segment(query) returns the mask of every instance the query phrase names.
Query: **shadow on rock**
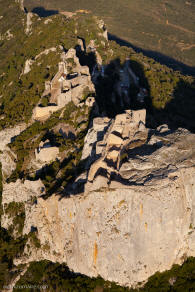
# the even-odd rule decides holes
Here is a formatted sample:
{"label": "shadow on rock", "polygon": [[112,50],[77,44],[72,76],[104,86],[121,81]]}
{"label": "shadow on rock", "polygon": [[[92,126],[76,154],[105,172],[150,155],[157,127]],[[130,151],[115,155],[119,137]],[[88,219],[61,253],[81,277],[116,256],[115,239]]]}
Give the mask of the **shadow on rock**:
{"label": "shadow on rock", "polygon": [[113,40],[117,42],[119,45],[133,48],[136,52],[141,53],[142,53],[146,56],[151,58],[163,65],[165,65],[174,70],[180,71],[182,74],[195,76],[195,67],[189,66],[183,63],[161,53],[156,51],[148,50],[138,47],[127,41],[120,38],[115,35],[108,33],[108,36],[109,40]]}

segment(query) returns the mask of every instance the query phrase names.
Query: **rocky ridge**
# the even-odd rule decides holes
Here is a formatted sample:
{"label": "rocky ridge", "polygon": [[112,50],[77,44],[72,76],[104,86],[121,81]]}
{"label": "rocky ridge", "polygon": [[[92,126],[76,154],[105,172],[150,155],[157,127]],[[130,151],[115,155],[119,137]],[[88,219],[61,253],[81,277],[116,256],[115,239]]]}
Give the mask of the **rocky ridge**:
{"label": "rocky ridge", "polygon": [[[38,188],[32,186],[39,182],[18,181],[14,184],[4,184],[3,199],[3,205],[14,200],[13,195],[25,204],[25,220],[23,234],[27,234],[35,227],[42,248],[25,248],[22,259],[17,259],[16,263],[27,262],[35,260],[47,259],[54,261],[66,262],[70,268],[77,272],[92,276],[100,275],[107,280],[114,281],[125,286],[137,286],[139,282],[145,281],[157,271],[162,271],[170,268],[174,263],[182,263],[184,258],[195,255],[195,237],[194,196],[195,162],[194,135],[183,129],[173,132],[164,125],[155,130],[145,129],[145,110],[128,111],[112,120],[105,118],[96,118],[86,137],[82,158],[88,160],[85,181],[85,192],[78,194],[73,194],[67,197],[67,191],[63,194],[54,194],[46,200],[41,197],[44,193],[44,187],[39,183]],[[2,226],[8,229],[8,222],[7,217],[2,216]],[[29,198],[36,196],[36,203],[32,204]]]}

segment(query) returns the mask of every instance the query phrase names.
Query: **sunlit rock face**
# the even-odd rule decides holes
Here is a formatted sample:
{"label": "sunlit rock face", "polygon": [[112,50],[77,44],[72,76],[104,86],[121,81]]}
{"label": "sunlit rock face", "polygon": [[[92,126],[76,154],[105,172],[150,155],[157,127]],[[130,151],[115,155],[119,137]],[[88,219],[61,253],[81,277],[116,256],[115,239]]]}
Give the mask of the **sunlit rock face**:
{"label": "sunlit rock face", "polygon": [[[42,253],[42,257],[55,261],[66,262],[72,270],[92,276],[100,275],[105,279],[118,282],[122,285],[133,286],[147,278],[157,271],[162,271],[170,268],[175,263],[181,263],[185,257],[195,254],[193,229],[189,229],[194,223],[193,209],[194,202],[192,185],[194,180],[193,169],[183,170],[176,172],[177,179],[168,181],[166,185],[161,185],[154,187],[147,187],[125,188],[92,192],[87,195],[75,196],[67,199],[52,195],[48,200],[38,199],[38,204],[31,210],[27,220],[27,226],[36,225],[42,245],[49,243],[51,251]],[[32,220],[30,224],[28,219]]]}
{"label": "sunlit rock face", "polygon": [[87,167],[84,182],[84,192],[65,193],[53,195],[45,200],[37,191],[37,203],[27,207],[23,233],[29,233],[32,227],[36,229],[42,248],[38,250],[25,248],[25,252],[22,261],[27,261],[43,259],[66,263],[72,270],[91,276],[101,276],[106,279],[127,286],[137,286],[139,282],[145,281],[157,271],[163,271],[170,268],[174,263],[182,263],[187,256],[195,256],[195,189],[194,146],[195,136],[186,130],[180,129],[174,132],[170,130],[164,125],[155,130],[145,129],[145,110],[140,111],[128,111],[112,120],[105,118],[95,119],[92,127],[87,134],[82,158],[86,160]]}

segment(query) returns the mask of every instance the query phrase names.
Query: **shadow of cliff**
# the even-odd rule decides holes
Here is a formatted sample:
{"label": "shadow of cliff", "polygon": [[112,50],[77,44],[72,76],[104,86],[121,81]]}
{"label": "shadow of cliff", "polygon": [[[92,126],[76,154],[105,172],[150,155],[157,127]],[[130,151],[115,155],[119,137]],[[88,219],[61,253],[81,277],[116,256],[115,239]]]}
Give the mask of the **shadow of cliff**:
{"label": "shadow of cliff", "polygon": [[173,95],[173,99],[166,105],[165,109],[164,109],[168,116],[169,116],[169,120],[168,122],[169,128],[174,128],[172,127],[176,126],[176,128],[181,127],[185,128],[193,132],[195,132],[195,81],[191,84],[190,84],[184,80],[180,80],[174,90]]}
{"label": "shadow of cliff", "polygon": [[175,87],[173,92],[171,101],[167,103],[164,109],[156,109],[152,104],[151,96],[148,100],[146,105],[147,113],[147,127],[151,128],[155,128],[163,124],[167,124],[170,130],[175,130],[179,128],[184,128],[194,133],[195,133],[195,81],[190,83],[182,79],[180,79]]}
{"label": "shadow of cliff", "polygon": [[[124,69],[123,68],[127,65],[127,61],[131,68],[139,79],[139,86],[147,89],[149,95],[150,97],[150,87],[146,77],[145,79],[144,71],[142,65],[137,62],[132,60],[126,61],[123,64],[118,57],[117,59],[113,60],[108,64],[104,68],[104,74],[98,76],[96,81],[94,84],[96,91],[96,101],[98,105],[100,116],[106,116],[104,117],[114,118],[118,114],[120,114],[129,109],[134,109],[134,110],[143,108],[145,105],[137,101],[137,96],[139,92],[139,87],[132,82],[131,81],[128,89],[127,87],[128,94],[125,100],[124,92],[121,97],[117,90],[116,86],[120,80],[119,71]],[[120,102],[123,100],[123,103]],[[150,103],[148,100],[148,104]]]}
{"label": "shadow of cliff", "polygon": [[48,10],[41,6],[39,7],[37,7],[33,8],[31,12],[36,14],[41,17],[46,17],[54,15],[59,13],[59,11],[57,10]]}
{"label": "shadow of cliff", "polygon": [[109,40],[113,40],[117,43],[122,46],[125,46],[133,48],[136,52],[141,53],[142,53],[146,56],[151,58],[163,65],[165,65],[172,69],[176,71],[180,71],[182,74],[186,75],[190,75],[195,76],[195,67],[190,66],[183,63],[174,59],[174,58],[167,56],[157,51],[149,50],[144,49],[136,46],[129,42],[120,38],[115,35],[108,33],[108,36]]}
{"label": "shadow of cliff", "polygon": [[[78,59],[79,57],[79,61],[82,66],[88,66],[89,68],[90,74],[92,74],[93,69],[96,64],[97,64],[96,59],[96,57],[94,53],[92,52],[86,52],[86,50],[82,51],[83,50],[79,49],[80,46],[79,45],[75,47],[77,54]],[[85,49],[86,47],[85,42],[83,42],[84,44]]]}

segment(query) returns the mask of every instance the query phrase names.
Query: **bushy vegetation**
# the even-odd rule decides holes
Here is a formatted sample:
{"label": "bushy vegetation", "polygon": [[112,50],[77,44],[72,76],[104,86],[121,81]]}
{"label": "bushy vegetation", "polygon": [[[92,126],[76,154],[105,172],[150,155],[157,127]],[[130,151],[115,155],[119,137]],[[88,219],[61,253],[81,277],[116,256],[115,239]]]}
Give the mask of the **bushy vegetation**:
{"label": "bushy vegetation", "polygon": [[17,137],[16,138],[14,142],[10,144],[10,148],[17,154],[17,160],[16,169],[15,169],[10,177],[7,181],[10,182],[16,181],[19,178],[23,178],[26,176],[30,159],[33,157],[35,149],[37,148],[46,132],[54,126],[59,122],[59,118],[60,112],[55,112],[51,117],[51,118],[44,123],[36,122],[34,123],[25,130]]}
{"label": "bushy vegetation", "polygon": [[[35,285],[41,285],[45,286],[48,292],[52,291],[87,292],[98,291],[105,292],[109,291],[118,292],[158,292],[190,292],[194,291],[195,285],[195,258],[189,258],[182,266],[174,265],[171,270],[160,273],[159,272],[149,278],[148,282],[144,286],[143,288],[137,289],[131,289],[119,286],[114,283],[109,282],[104,280],[100,277],[96,278],[90,278],[86,276],[80,274],[76,274],[69,270],[69,268],[64,264],[53,263],[48,261],[34,262],[31,263],[26,273],[21,278],[17,283],[16,286]],[[37,288],[33,291],[39,291],[42,289]],[[20,291],[17,288],[13,291]],[[24,288],[24,292],[28,290]]]}
{"label": "bushy vegetation", "polygon": [[[0,21],[0,33],[1,37],[0,42],[0,53],[1,57],[0,68],[0,76],[5,73],[5,68],[8,68],[7,67],[11,57],[13,61],[14,53],[23,45],[24,37],[24,27],[22,23],[23,23],[25,17],[23,12],[19,9],[19,4],[14,2],[16,1],[8,0],[6,2],[6,6],[4,1],[0,0],[0,4],[1,16],[3,16]],[[10,29],[10,33],[14,36],[7,40],[6,37],[6,32],[9,31]],[[21,58],[20,54],[17,58]]]}
{"label": "bushy vegetation", "polygon": [[[29,249],[31,244],[31,247],[35,247],[37,249],[41,248],[41,244],[39,239],[37,235],[37,231],[35,229],[34,231],[29,233],[28,236],[28,240],[29,240],[27,244],[28,245],[29,245]],[[30,243],[30,245],[28,244]]]}
{"label": "bushy vegetation", "polygon": [[24,203],[18,202],[14,202],[14,201],[8,204],[4,204],[4,213],[12,220],[12,224],[10,225],[8,230],[10,234],[13,234],[13,232],[15,236],[21,236],[23,230],[25,218],[25,208]]}
{"label": "bushy vegetation", "polygon": [[[25,0],[25,5],[30,11],[35,7],[41,6],[45,8],[45,14],[47,14],[47,10],[72,11],[80,9],[87,9],[104,20],[110,33],[128,42],[138,48],[145,49],[145,52],[159,60],[168,64],[178,70],[184,68],[188,74],[194,72],[193,67],[195,63],[194,32],[194,14],[195,6],[194,1],[174,0],[169,0],[165,2],[154,0],[135,0],[137,1],[121,0],[117,1],[113,0],[98,0],[100,1],[82,0],[79,1],[75,0]],[[190,66],[183,66],[179,63],[183,63]]]}
{"label": "bushy vegetation", "polygon": [[36,179],[41,178],[46,187],[47,193],[46,197],[53,193],[61,190],[69,184],[74,181],[77,176],[83,172],[84,168],[84,161],[81,161],[82,150],[84,145],[84,139],[87,133],[90,113],[89,109],[85,106],[83,109],[77,108],[72,102],[67,105],[63,113],[63,116],[60,122],[63,122],[67,125],[73,126],[76,131],[77,128],[77,134],[74,139],[66,137],[66,139],[59,133],[50,132],[46,134],[45,138],[49,138],[54,144],[58,146],[64,158],[53,162],[46,167],[43,172],[36,176]]}
{"label": "bushy vegetation", "polygon": [[[76,273],[71,272],[65,264],[61,265],[57,263],[55,264],[48,261],[43,261],[41,262],[35,262],[31,263],[28,270],[22,278],[17,282],[16,286],[31,285],[37,285],[37,286],[41,285],[46,286],[46,291],[72,291],[77,292],[75,291],[82,292],[93,291],[97,286],[102,287],[107,287],[109,288],[103,291],[109,291],[113,288],[120,288],[115,291],[128,291],[128,289],[122,288],[114,284],[107,282],[100,278],[95,279],[91,279],[87,276],[75,274]],[[36,289],[33,291],[40,291],[40,289]],[[16,287],[15,291],[20,291]],[[29,289],[24,289],[25,292]]]}
{"label": "bushy vegetation", "polygon": [[[20,237],[20,236],[16,239],[15,239],[11,236],[10,231],[8,231],[1,227],[2,204],[2,194],[3,188],[2,183],[2,179],[1,162],[0,165],[0,290],[3,290],[3,285],[8,285],[13,278],[17,276],[18,273],[20,273],[22,266],[15,267],[13,263],[13,259],[22,254],[24,247],[26,243],[26,238]],[[11,213],[15,215],[18,212],[12,209]],[[11,207],[11,206],[9,206],[9,212]]]}
{"label": "bushy vegetation", "polygon": [[[141,53],[136,53],[133,49],[122,46],[122,47],[111,40],[108,47],[102,48],[100,45],[97,49],[103,59],[104,64],[107,65],[105,72],[105,78],[100,78],[99,81],[98,86],[96,86],[97,101],[101,111],[112,117],[125,110],[120,105],[120,100],[118,99],[115,105],[112,102],[112,94],[115,83],[118,79],[118,77],[115,70],[116,66],[123,66],[127,57],[130,58],[130,64],[132,69],[139,79],[140,85],[148,90],[148,96],[145,101],[144,106],[147,110],[147,126],[153,128],[154,128],[161,124],[168,124],[170,128],[183,127],[195,132],[195,115],[194,117],[195,101],[194,95],[195,87],[195,82],[193,77],[189,76],[184,76],[179,72],[173,70],[156,62],[152,59],[145,56]],[[133,109],[140,108],[140,104],[136,100],[138,89],[133,86],[133,83],[130,88],[131,100],[131,108]]]}
{"label": "bushy vegetation", "polygon": [[[36,179],[41,178],[49,194],[50,194],[58,190],[61,186],[65,187],[68,183],[74,179],[83,168],[80,164],[81,155],[85,136],[87,132],[90,112],[89,108],[85,107],[81,108],[77,107],[71,102],[66,107],[63,111],[63,115],[61,115],[61,111],[54,113],[48,120],[43,123],[37,122],[34,123],[20,134],[9,146],[17,154],[17,161],[16,168],[6,182],[13,182],[20,178]],[[31,173],[31,169],[28,168],[31,160],[35,155],[35,150],[39,145],[41,141],[47,140],[48,138],[53,146],[58,146],[61,152],[65,153],[64,158],[53,162],[44,168],[43,172],[35,176]],[[75,139],[67,138],[65,139],[59,132],[57,133],[51,129],[60,123],[72,126],[77,132]]]}
{"label": "bushy vegetation", "polygon": [[149,278],[147,283],[145,284],[143,289],[140,289],[140,292],[157,292],[155,291],[164,292],[191,292],[195,290],[195,258],[191,257],[186,260],[182,266],[177,265],[173,265],[172,269],[169,270],[162,273],[158,272]]}
{"label": "bushy vegetation", "polygon": [[8,232],[8,231],[1,227],[0,230],[0,287],[1,291],[3,290],[3,286],[9,284],[11,280],[15,278],[21,271],[22,270],[22,266],[20,266],[16,267],[13,262],[14,258],[18,257],[23,253],[24,247],[26,243],[26,238],[20,237],[16,239],[13,238]]}
{"label": "bushy vegetation", "polygon": [[[0,49],[1,58],[3,61],[0,67],[0,94],[1,98],[0,111],[1,120],[0,121],[0,129],[11,126],[23,121],[28,122],[31,117],[33,109],[40,100],[44,89],[45,80],[51,80],[57,71],[58,62],[60,61],[60,55],[61,51],[60,46],[66,50],[77,45],[77,35],[85,38],[87,45],[91,38],[102,39],[98,34],[101,30],[97,29],[95,20],[92,15],[80,14],[68,20],[64,15],[57,15],[51,16],[51,21],[45,25],[45,19],[37,20],[37,17],[33,18],[32,28],[32,32],[29,36],[24,33],[26,22],[26,15],[20,11],[18,4],[12,5],[13,0],[8,0],[12,7],[8,6],[3,10],[7,23],[11,23],[12,11],[15,13],[16,23],[18,23],[18,27],[17,31],[12,31],[13,37],[11,40],[6,40],[1,42]],[[27,74],[22,74],[27,60],[32,60],[33,62],[31,69]],[[56,52],[43,53],[45,49],[56,48]],[[0,2],[0,7],[6,5]],[[13,47],[11,45],[13,39]]]}

